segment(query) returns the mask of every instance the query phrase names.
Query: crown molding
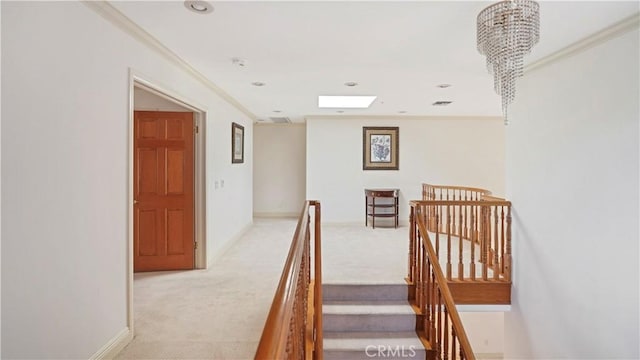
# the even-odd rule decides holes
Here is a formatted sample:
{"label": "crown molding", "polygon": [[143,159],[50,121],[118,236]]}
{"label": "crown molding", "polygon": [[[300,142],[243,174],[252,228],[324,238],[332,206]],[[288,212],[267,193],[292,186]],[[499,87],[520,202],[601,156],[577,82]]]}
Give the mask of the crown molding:
{"label": "crown molding", "polygon": [[524,67],[525,74],[529,72],[551,64],[603,43],[630,31],[640,28],[640,11],[610,26],[559,50],[532,63]]}
{"label": "crown molding", "polygon": [[224,100],[246,115],[253,121],[257,120],[256,116],[225,91],[211,81],[187,62],[167,47],[152,35],[138,25],[106,1],[98,1],[82,0],[83,4],[114,25],[174,64],[222,98]]}
{"label": "crown molding", "polygon": [[316,120],[327,119],[334,120],[338,119],[347,120],[397,120],[401,121],[406,120],[434,121],[441,120],[463,120],[486,121],[504,121],[503,117],[499,116],[456,116],[444,115],[440,116],[434,115],[427,115],[423,116],[413,115],[310,115],[303,117],[307,120]]}

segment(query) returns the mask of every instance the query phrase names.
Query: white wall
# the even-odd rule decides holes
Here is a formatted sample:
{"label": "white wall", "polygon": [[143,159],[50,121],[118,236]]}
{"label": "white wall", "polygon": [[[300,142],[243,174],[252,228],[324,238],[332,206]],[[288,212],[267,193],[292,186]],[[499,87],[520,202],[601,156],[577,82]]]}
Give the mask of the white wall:
{"label": "white wall", "polygon": [[[2,229],[1,225],[2,223],[1,208],[2,208],[0,205],[0,270],[2,267],[1,245],[2,243]],[[2,116],[0,115],[0,159],[2,158],[1,155],[2,142],[1,141]],[[2,353],[2,326],[0,326],[0,358]],[[1,165],[0,167],[0,204],[2,203],[1,198],[2,200],[1,192],[2,194],[1,188],[2,190],[1,182],[2,176]],[[2,298],[1,283],[1,279],[0,281],[0,309],[2,309]],[[0,324],[2,324],[2,313],[0,310]],[[0,4],[0,20],[1,18],[2,10],[2,6]],[[0,40],[2,35],[2,28],[0,25]],[[1,80],[2,76],[2,71],[0,71],[0,85],[2,82]],[[2,113],[1,105],[2,101],[0,101],[0,114]],[[1,57],[0,55],[0,69],[1,67]],[[2,93],[0,88],[0,99]]]}
{"label": "white wall", "polygon": [[639,330],[638,294],[639,286],[639,127],[640,111],[639,32],[635,30],[569,57],[564,58],[528,73],[518,83],[518,96],[511,112],[512,120],[507,130],[507,196],[513,202],[514,216],[513,234],[514,272],[511,312],[505,315],[505,358],[636,359],[640,357],[638,348]]}
{"label": "white wall", "polygon": [[254,216],[298,216],[305,200],[306,191],[306,126],[302,124],[254,124],[254,159],[253,208]]}
{"label": "white wall", "polygon": [[[171,90],[207,108],[207,195],[208,243],[213,251],[227,243],[252,221],[252,131],[249,119],[174,64],[115,27],[88,7],[78,2],[2,2],[2,214],[2,358],[89,358],[126,328],[126,288],[128,196],[129,69],[133,68]],[[244,123],[246,132],[245,164],[231,166],[230,121]],[[226,179],[226,187],[213,190],[213,179]]]}
{"label": "white wall", "polygon": [[504,353],[504,312],[491,312],[477,311],[475,312],[459,312],[464,328],[474,353],[479,358],[496,358]]}
{"label": "white wall", "polygon": [[[323,208],[323,222],[364,222],[364,188],[400,188],[400,222],[406,224],[408,220],[408,201],[421,199],[421,183],[476,186],[488,189],[498,196],[504,194],[505,171],[504,166],[504,124],[499,118],[458,119],[440,118],[425,120],[391,118],[387,120],[358,118],[315,118],[307,120],[307,198],[320,200]],[[381,170],[362,171],[362,126],[399,126],[399,171]]]}

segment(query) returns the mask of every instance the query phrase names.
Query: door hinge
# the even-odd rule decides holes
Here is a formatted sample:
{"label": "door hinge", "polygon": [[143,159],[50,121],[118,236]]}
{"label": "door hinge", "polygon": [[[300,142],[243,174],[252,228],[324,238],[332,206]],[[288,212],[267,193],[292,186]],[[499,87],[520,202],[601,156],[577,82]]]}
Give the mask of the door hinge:
{"label": "door hinge", "polygon": [[196,125],[194,127],[194,133],[197,134],[199,133],[199,127],[200,126]]}
{"label": "door hinge", "polygon": [[198,241],[194,242],[194,250],[197,250],[198,248],[198,242],[196,242]]}

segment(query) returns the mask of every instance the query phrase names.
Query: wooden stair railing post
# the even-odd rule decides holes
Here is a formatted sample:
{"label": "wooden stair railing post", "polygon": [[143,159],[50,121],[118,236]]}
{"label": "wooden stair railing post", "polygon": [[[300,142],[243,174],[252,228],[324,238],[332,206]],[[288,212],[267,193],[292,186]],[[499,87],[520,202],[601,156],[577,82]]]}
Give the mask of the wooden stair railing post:
{"label": "wooden stair railing post", "polygon": [[415,210],[416,204],[412,203],[410,205],[409,223],[410,221],[409,232],[409,240],[408,263],[408,272],[407,279],[410,284],[415,284],[415,243],[416,239],[415,234]]}
{"label": "wooden stair railing post", "polygon": [[511,250],[511,234],[512,236],[511,229],[512,220],[511,213],[511,207],[510,204],[507,208],[507,233],[506,238],[505,261],[504,259],[505,266],[504,273],[504,277],[506,281],[511,281],[512,273],[511,263],[512,259]]}
{"label": "wooden stair railing post", "polygon": [[314,338],[314,358],[317,360],[323,360],[323,331],[322,288],[321,235],[321,206],[319,201],[313,201],[315,222],[314,233],[314,315],[315,329]]}
{"label": "wooden stair railing post", "polygon": [[481,226],[480,231],[481,260],[482,266],[482,279],[486,281],[488,277],[488,252],[490,239],[488,234],[490,234],[489,221],[488,214],[488,210],[486,206],[480,206],[480,211],[482,219],[480,226]]}

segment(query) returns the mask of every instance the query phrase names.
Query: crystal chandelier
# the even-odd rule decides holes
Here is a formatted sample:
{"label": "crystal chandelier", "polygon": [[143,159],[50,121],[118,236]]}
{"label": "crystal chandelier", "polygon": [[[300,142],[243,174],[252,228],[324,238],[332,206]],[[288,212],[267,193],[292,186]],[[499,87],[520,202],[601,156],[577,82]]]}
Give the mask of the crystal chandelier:
{"label": "crystal chandelier", "polygon": [[505,0],[487,7],[480,12],[477,18],[477,47],[479,52],[487,57],[487,70],[494,75],[494,88],[497,94],[502,97],[502,109],[506,125],[508,123],[508,107],[515,97],[515,78],[523,76],[524,55],[529,53],[534,45],[539,41],[539,6],[537,2],[530,0]]}

